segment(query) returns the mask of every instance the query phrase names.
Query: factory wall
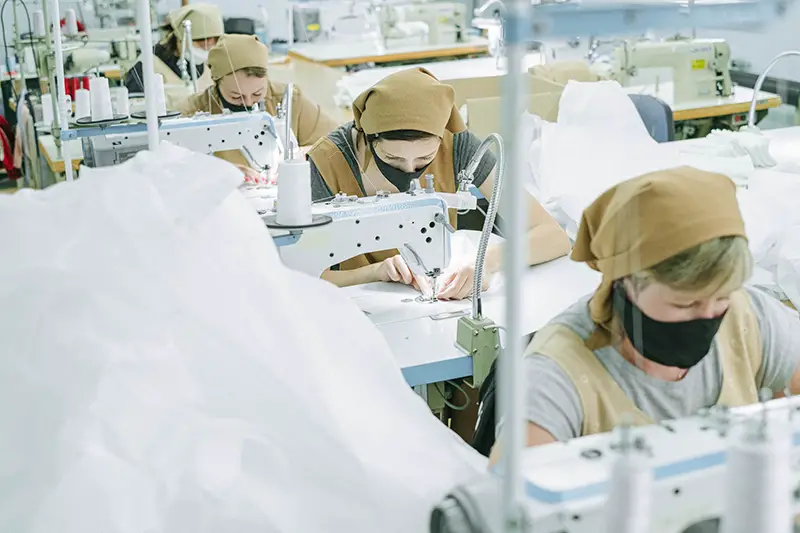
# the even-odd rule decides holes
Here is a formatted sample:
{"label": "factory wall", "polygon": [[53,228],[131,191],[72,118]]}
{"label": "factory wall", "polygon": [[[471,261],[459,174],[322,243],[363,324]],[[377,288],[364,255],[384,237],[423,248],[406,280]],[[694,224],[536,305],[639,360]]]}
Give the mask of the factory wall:
{"label": "factory wall", "polygon": [[[757,33],[726,31],[714,31],[702,32],[703,37],[725,38],[731,46],[732,57],[735,61],[749,63],[747,71],[760,74],[774,56],[783,51],[791,49],[800,50],[800,5],[794,4],[787,14]],[[800,82],[800,57],[786,58],[774,67],[770,74],[771,77],[786,79]]]}

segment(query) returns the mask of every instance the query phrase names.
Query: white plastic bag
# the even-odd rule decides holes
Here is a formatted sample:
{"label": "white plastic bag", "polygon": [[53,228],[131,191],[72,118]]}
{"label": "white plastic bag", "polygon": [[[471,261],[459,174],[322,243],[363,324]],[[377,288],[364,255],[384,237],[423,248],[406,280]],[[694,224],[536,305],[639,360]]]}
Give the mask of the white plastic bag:
{"label": "white plastic bag", "polygon": [[260,218],[236,190],[238,172],[232,165],[166,145],[157,154],[143,153],[120,167],[86,172],[80,180],[45,190],[0,197],[0,224],[15,230],[0,233],[0,341],[3,355],[0,359],[0,531],[19,533],[284,533],[317,531],[384,532],[423,531],[430,508],[448,489],[484,468],[486,462],[430,415],[426,405],[408,388],[382,336],[342,292],[326,283],[285,269]]}

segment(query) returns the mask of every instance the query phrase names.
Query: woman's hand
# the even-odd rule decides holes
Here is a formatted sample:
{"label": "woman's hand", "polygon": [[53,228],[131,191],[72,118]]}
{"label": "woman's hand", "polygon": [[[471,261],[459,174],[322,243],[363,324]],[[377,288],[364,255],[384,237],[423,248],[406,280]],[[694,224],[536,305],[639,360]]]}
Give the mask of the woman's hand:
{"label": "woman's hand", "polygon": [[401,255],[395,255],[385,260],[379,264],[378,273],[378,280],[386,282],[394,282],[406,284],[411,286],[422,293],[427,295],[431,293],[429,285],[423,277],[416,277],[404,260]]}
{"label": "woman's hand", "polygon": [[[443,276],[437,297],[441,300],[461,300],[471,295],[473,287],[473,282],[475,275],[475,267],[471,264],[465,264],[457,268],[449,274]],[[489,273],[485,271],[481,290],[484,291],[488,288],[488,281]]]}
{"label": "woman's hand", "polygon": [[264,180],[264,178],[257,170],[253,169],[246,165],[236,164],[237,168],[244,174],[244,179],[245,183],[252,183],[257,184]]}

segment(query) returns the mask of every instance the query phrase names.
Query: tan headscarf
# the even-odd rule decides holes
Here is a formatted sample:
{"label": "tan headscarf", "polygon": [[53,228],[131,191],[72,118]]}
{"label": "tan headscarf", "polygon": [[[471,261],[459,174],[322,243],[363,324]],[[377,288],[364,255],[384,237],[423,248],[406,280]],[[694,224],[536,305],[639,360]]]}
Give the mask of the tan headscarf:
{"label": "tan headscarf", "polygon": [[590,314],[597,328],[586,344],[593,351],[611,343],[612,300],[611,296],[613,283],[617,280],[654,266],[671,257],[712,239],[727,236],[746,236],[744,225],[738,206],[735,185],[728,177],[687,167],[682,167],[648,174],[622,182],[601,195],[584,211],[571,257],[574,261],[583,262],[602,273],[602,282],[590,301]]}
{"label": "tan headscarf", "polygon": [[181,40],[183,40],[184,31],[183,22],[187,20],[191,22],[191,26],[192,40],[196,40],[221,37],[224,33],[224,26],[222,14],[218,6],[211,4],[201,3],[184,6],[174,11],[169,14],[169,22],[175,35]]}
{"label": "tan headscarf", "polygon": [[209,53],[207,62],[213,81],[217,81],[226,75],[230,74],[242,69],[255,67],[267,69],[269,58],[269,50],[267,46],[260,42],[256,36],[232,34],[223,36]]}
{"label": "tan headscarf", "polygon": [[413,68],[390,75],[357,97],[352,106],[356,128],[369,135],[399,130],[416,130],[443,137],[445,130],[456,133],[466,130],[466,126],[454,104],[455,100],[455,91],[451,86],[441,83],[429,72],[422,68]]}

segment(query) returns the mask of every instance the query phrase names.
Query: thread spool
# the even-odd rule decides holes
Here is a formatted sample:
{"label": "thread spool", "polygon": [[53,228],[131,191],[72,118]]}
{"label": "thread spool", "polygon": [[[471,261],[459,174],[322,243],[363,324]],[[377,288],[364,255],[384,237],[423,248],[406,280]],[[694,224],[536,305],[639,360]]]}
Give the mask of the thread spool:
{"label": "thread spool", "polygon": [[312,224],[312,214],[311,210],[312,202],[310,172],[310,163],[306,160],[288,160],[279,162],[278,170],[277,216],[275,221],[282,226],[302,226]]}
{"label": "thread spool", "polygon": [[127,87],[119,87],[115,88],[114,101],[115,112],[117,115],[128,116],[130,115],[129,97],[129,93]]}
{"label": "thread spool", "polygon": [[[155,74],[153,78],[154,92],[152,96],[156,101],[156,105],[158,116],[164,116],[167,114],[163,75],[159,74]],[[146,95],[146,98],[150,98],[152,95]]]}
{"label": "thread spool", "polygon": [[64,34],[70,36],[76,36],[78,33],[77,17],[74,9],[66,9],[65,12]]}
{"label": "thread spool", "polygon": [[86,89],[79,89],[75,91],[75,110],[74,117],[78,119],[92,116],[91,115],[91,100],[90,91]]}
{"label": "thread spool", "polygon": [[49,92],[41,95],[42,115],[42,123],[46,126],[52,125],[54,119],[53,104],[52,96]]}
{"label": "thread spool", "polygon": [[650,520],[651,516],[652,485],[653,481],[652,469],[647,458],[643,453],[636,451],[629,451],[618,458],[612,467],[609,483],[609,495],[605,511],[606,533],[641,533],[651,530]]}
{"label": "thread spool", "polygon": [[761,420],[749,420],[744,435],[731,436],[732,442],[728,452],[725,476],[724,510],[721,533],[792,533],[794,521],[792,495],[791,433],[785,425],[773,425],[765,429]]}
{"label": "thread spool", "polygon": [[91,117],[92,121],[96,121],[109,120],[113,118],[113,113],[108,80],[103,77],[98,77],[90,79],[90,99]]}
{"label": "thread spool", "polygon": [[45,28],[45,24],[43,11],[38,10],[33,12],[32,24],[33,28],[32,29],[33,33],[36,38],[44,38],[46,35]]}

